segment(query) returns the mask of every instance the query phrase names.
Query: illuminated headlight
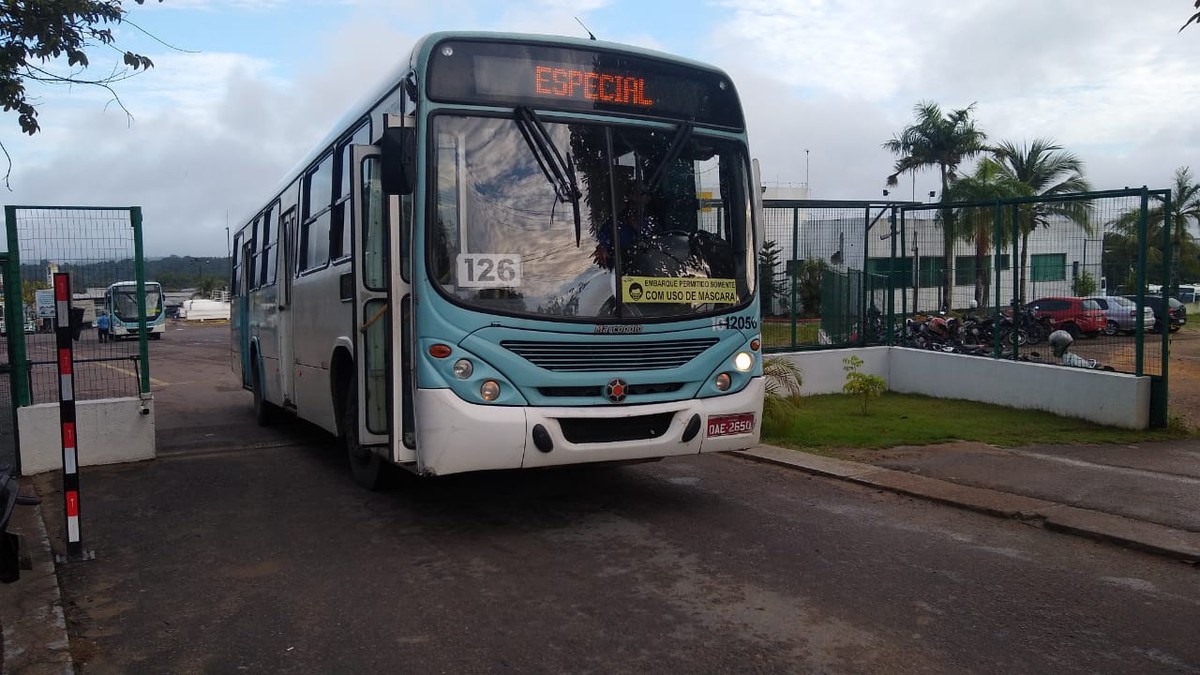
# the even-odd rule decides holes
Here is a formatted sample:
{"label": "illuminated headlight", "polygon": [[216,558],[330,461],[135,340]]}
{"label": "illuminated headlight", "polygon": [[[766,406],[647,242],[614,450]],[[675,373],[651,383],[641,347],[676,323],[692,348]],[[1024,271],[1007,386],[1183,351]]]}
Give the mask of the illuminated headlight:
{"label": "illuminated headlight", "polygon": [[482,383],[480,390],[481,397],[486,401],[495,401],[500,395],[500,384],[494,380],[487,380]]}
{"label": "illuminated headlight", "polygon": [[735,369],[741,372],[748,372],[753,367],[754,361],[753,356],[747,352],[740,352],[734,357],[733,362]]}
{"label": "illuminated headlight", "polygon": [[473,364],[467,359],[458,359],[453,365],[453,374],[459,379],[464,380],[469,378],[473,372]]}
{"label": "illuminated headlight", "polygon": [[727,373],[721,373],[715,378],[714,385],[719,391],[727,391],[731,385],[731,376]]}

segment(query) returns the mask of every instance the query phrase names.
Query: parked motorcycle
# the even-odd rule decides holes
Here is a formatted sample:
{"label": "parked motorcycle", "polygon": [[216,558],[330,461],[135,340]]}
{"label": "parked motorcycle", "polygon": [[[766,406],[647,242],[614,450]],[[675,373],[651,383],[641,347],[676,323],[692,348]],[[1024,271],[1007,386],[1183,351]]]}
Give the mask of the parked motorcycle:
{"label": "parked motorcycle", "polygon": [[1048,337],[1055,329],[1051,316],[1039,313],[1037,306],[1026,306],[1021,309],[1020,316],[1020,328],[1026,333],[1026,343],[1031,345],[1038,344]]}

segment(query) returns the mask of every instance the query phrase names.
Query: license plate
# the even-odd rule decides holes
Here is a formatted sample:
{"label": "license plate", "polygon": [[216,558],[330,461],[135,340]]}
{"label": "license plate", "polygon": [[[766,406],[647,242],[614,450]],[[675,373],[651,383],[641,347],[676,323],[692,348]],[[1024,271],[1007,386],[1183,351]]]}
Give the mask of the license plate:
{"label": "license plate", "polygon": [[754,413],[740,413],[738,414],[713,416],[708,418],[707,427],[707,436],[711,437],[752,433],[754,428]]}

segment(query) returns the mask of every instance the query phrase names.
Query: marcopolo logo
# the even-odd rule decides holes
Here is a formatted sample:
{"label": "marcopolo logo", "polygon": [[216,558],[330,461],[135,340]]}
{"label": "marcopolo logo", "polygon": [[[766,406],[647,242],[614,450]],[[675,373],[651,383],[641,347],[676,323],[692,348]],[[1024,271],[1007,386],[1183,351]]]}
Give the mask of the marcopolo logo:
{"label": "marcopolo logo", "polygon": [[605,387],[605,395],[607,399],[614,403],[620,403],[625,399],[628,393],[628,386],[624,380],[618,378],[610,381]]}

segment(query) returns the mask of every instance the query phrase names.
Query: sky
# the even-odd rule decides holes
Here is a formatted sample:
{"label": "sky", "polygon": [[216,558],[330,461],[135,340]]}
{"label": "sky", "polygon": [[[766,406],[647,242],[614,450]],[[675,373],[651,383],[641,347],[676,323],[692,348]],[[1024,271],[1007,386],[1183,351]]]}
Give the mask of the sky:
{"label": "sky", "polygon": [[[155,67],[113,86],[130,118],[108,92],[94,87],[28,87],[39,108],[40,134],[24,136],[13,113],[0,114],[0,138],[12,159],[10,190],[0,186],[0,203],[24,205],[142,206],[146,255],[217,256],[227,254],[226,228],[235,229],[350,108],[404,58],[417,37],[436,30],[497,30],[587,37],[581,22],[600,39],[657,49],[713,64],[729,73],[743,100],[752,149],[767,185],[808,186],[813,199],[880,199],[895,158],[881,146],[914,119],[914,105],[929,100],[948,110],[974,105],[974,119],[991,141],[1050,138],[1081,158],[1094,188],[1169,187],[1178,166],[1200,170],[1200,26],[1177,31],[1192,11],[1192,0],[955,0],[598,0],[513,2],[482,0],[148,0],[142,6],[126,0],[127,22],[113,28],[118,46],[151,57]],[[903,177],[891,197],[923,199],[941,187],[934,171]],[[91,52],[91,76],[119,67],[120,53],[100,46]]]}

